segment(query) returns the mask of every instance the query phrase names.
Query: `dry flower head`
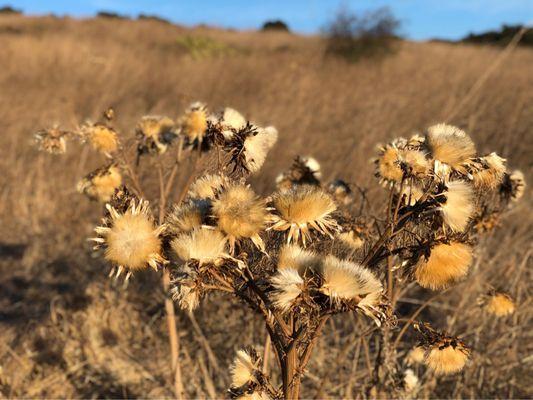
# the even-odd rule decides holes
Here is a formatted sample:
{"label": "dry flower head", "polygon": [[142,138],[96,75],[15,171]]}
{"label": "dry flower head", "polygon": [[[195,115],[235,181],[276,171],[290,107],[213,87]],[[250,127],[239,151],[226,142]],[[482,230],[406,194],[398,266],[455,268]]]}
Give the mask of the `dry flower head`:
{"label": "dry flower head", "polygon": [[516,306],[513,300],[507,293],[496,292],[488,296],[486,300],[485,307],[488,312],[498,317],[504,317],[514,313],[516,309]]}
{"label": "dry flower head", "polygon": [[382,284],[372,272],[358,264],[347,260],[341,260],[331,255],[325,257],[321,266],[320,273],[322,277],[322,283],[320,291],[331,298],[335,302],[342,300],[356,300],[360,308],[370,311],[377,306],[383,289]]}
{"label": "dry flower head", "polygon": [[264,128],[257,128],[257,133],[250,135],[245,139],[243,152],[245,160],[246,169],[251,173],[257,172],[265,162],[267,154],[276,142],[278,137],[278,131],[273,127],[268,127]]}
{"label": "dry flower head", "polygon": [[122,175],[119,169],[116,165],[111,165],[101,168],[100,168],[89,174],[78,182],[77,187],[78,192],[85,194],[90,198],[102,202],[109,202],[115,191],[117,189],[122,185]]}
{"label": "dry flower head", "polygon": [[201,143],[204,137],[208,127],[208,117],[206,105],[200,102],[195,102],[189,106],[189,108],[182,117],[178,120],[178,124],[180,127],[180,133],[185,136],[190,144],[197,143]]}
{"label": "dry flower head", "polygon": [[458,128],[450,125],[442,124],[438,124],[428,128],[426,142],[433,158],[448,165],[454,169],[463,172],[465,171],[464,164],[468,162],[471,157],[474,157],[476,152],[474,143],[471,139],[465,132]]}
{"label": "dry flower head", "polygon": [[48,129],[42,130],[35,134],[35,140],[37,144],[40,151],[45,151],[51,154],[62,154],[66,152],[66,139],[69,133],[61,130],[56,127]]}
{"label": "dry flower head", "polygon": [[239,350],[230,369],[231,377],[231,386],[235,388],[239,388],[252,382],[256,382],[255,371],[258,370],[260,360],[253,360],[249,353],[244,350]]}
{"label": "dry flower head", "polygon": [[212,211],[217,220],[217,224],[220,230],[224,232],[228,237],[231,251],[233,253],[236,241],[242,239],[249,238],[260,249],[264,252],[264,244],[259,234],[263,230],[267,223],[268,215],[264,201],[257,196],[249,186],[234,184],[228,187],[212,202]]}
{"label": "dry flower head", "polygon": [[227,243],[227,239],[220,231],[208,228],[197,228],[188,233],[184,233],[178,236],[171,241],[171,248],[182,261],[197,260],[201,265],[208,263],[217,264],[228,255],[226,249]]}
{"label": "dry flower head", "polygon": [[229,185],[229,181],[227,177],[223,175],[219,174],[208,174],[197,179],[190,187],[188,194],[188,196],[192,198],[203,199],[213,199],[224,187]]}
{"label": "dry flower head", "polygon": [[107,208],[111,218],[108,225],[100,226],[94,229],[99,236],[93,239],[97,244],[105,247],[105,259],[117,266],[117,278],[123,270],[127,270],[127,279],[133,272],[151,267],[156,270],[167,261],[161,255],[162,244],[159,236],[165,227],[156,227],[149,213],[149,205],[147,201],[141,201],[137,204],[133,200],[126,212],[120,213],[108,204]]}
{"label": "dry flower head", "polygon": [[466,228],[475,210],[474,203],[474,193],[472,188],[466,181],[455,180],[457,181],[451,181],[446,184],[446,189],[444,192],[445,202],[441,205],[440,210],[445,224],[454,232],[463,232]]}
{"label": "dry flower head", "polygon": [[337,224],[331,215],[336,209],[336,205],[331,196],[319,188],[311,186],[296,186],[290,190],[278,193],[273,196],[272,203],[277,213],[272,218],[274,223],[269,229],[280,231],[288,231],[287,240],[287,244],[293,241],[297,242],[301,239],[304,246],[310,238],[310,229],[332,237],[331,231],[337,230]]}
{"label": "dry flower head", "polygon": [[193,200],[179,205],[175,205],[171,213],[167,216],[166,221],[167,231],[173,234],[176,234],[184,232],[189,232],[196,228],[199,228],[203,223],[207,215],[209,208],[209,204],[204,201]]}
{"label": "dry flower head", "polygon": [[292,268],[281,268],[270,280],[274,289],[273,293],[271,295],[272,302],[276,308],[280,309],[283,312],[288,312],[291,308],[295,301],[301,293],[304,287],[304,281],[297,270]]}
{"label": "dry flower head", "polygon": [[86,123],[81,129],[82,135],[91,145],[95,150],[109,157],[118,150],[119,143],[117,134],[114,129],[103,124],[98,123],[94,124],[90,123]]}
{"label": "dry flower head", "polygon": [[472,249],[468,244],[457,242],[448,243],[440,243],[431,248],[429,258],[421,256],[415,268],[415,279],[420,286],[434,290],[444,289],[466,276],[473,257],[472,253]]}

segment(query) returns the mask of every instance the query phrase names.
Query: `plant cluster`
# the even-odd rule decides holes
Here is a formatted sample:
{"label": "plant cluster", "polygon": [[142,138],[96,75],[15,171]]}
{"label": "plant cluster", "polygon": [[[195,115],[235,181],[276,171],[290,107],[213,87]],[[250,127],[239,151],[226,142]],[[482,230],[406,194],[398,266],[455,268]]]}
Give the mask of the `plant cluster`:
{"label": "plant cluster", "polygon": [[394,51],[394,45],[398,37],[398,32],[400,25],[400,21],[396,19],[388,8],[382,8],[359,15],[345,8],[340,8],[335,17],[325,28],[326,42],[326,54],[341,57],[350,62],[354,62],[364,58],[380,58]]}
{"label": "plant cluster", "polygon": [[[238,351],[231,370],[230,396],[241,398],[299,398],[300,384],[317,341],[329,318],[337,314],[355,313],[374,322],[374,328],[381,336],[371,391],[385,392],[392,397],[416,392],[418,378],[411,369],[401,369],[411,362],[420,362],[435,375],[455,373],[465,368],[472,350],[457,337],[416,320],[415,314],[400,329],[396,315],[398,299],[415,284],[433,291],[444,291],[468,276],[480,236],[498,225],[502,214],[524,195],[525,181],[520,171],[508,171],[505,160],[494,153],[479,157],[472,139],[461,129],[443,124],[430,127],[422,134],[398,139],[378,147],[374,173],[389,196],[377,213],[361,188],[338,179],[328,184],[322,182],[320,163],[310,157],[297,157],[291,167],[276,179],[277,190],[265,198],[256,194],[247,179],[260,170],[279,135],[275,128],[258,126],[230,107],[214,113],[203,103],[193,103],[180,118],[145,116],[137,124],[134,135],[120,135],[113,125],[115,112],[108,110],[100,122],[87,122],[72,132],[54,127],[35,135],[40,148],[52,153],[65,153],[69,139],[78,138],[106,157],[108,163],[85,176],[78,184],[78,191],[105,205],[103,219],[92,239],[112,266],[110,276],[124,276],[126,283],[138,270],[162,271],[164,286],[169,296],[165,306],[170,319],[170,340],[176,337],[172,299],[182,309],[192,313],[209,293],[217,290],[246,304],[264,320],[280,369],[281,382],[272,382],[264,367],[265,355],[253,348]],[[514,300],[500,288],[480,295],[480,305],[495,316],[502,317],[515,312]],[[420,344],[403,360],[396,349],[410,326],[420,335]],[[158,188],[149,200],[142,168],[157,171]],[[179,369],[178,354],[173,354],[173,371]]]}

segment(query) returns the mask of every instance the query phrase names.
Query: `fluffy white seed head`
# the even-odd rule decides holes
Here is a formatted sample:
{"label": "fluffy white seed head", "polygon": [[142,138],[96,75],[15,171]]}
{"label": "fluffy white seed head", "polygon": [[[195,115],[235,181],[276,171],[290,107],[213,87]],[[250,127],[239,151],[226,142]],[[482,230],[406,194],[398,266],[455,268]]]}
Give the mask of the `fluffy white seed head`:
{"label": "fluffy white seed head", "polygon": [[472,187],[466,182],[462,181],[451,181],[446,184],[447,189],[444,193],[446,201],[441,207],[441,214],[446,225],[454,232],[463,232],[465,229],[474,211],[474,205],[473,203],[474,195]]}
{"label": "fluffy white seed head", "polygon": [[179,258],[187,262],[192,259],[197,260],[202,264],[207,263],[215,263],[221,259],[226,255],[226,247],[227,241],[225,236],[218,230],[202,228],[197,228],[189,233],[182,234],[172,240],[171,247]]}
{"label": "fluffy white seed head", "polygon": [[204,176],[197,179],[191,186],[188,193],[188,197],[199,199],[211,199],[215,198],[216,194],[220,192],[223,188],[229,184],[229,180],[226,176],[218,174],[209,174]]}
{"label": "fluffy white seed head", "polygon": [[428,132],[426,138],[426,142],[434,159],[446,164],[457,170],[464,171],[464,165],[470,158],[475,156],[476,151],[475,146],[471,138],[465,132],[458,128],[450,125],[442,124],[438,124],[428,128]]}
{"label": "fluffy white seed head", "polygon": [[469,357],[469,351],[459,343],[455,346],[447,342],[445,344],[437,343],[433,345],[426,351],[425,365],[437,375],[445,375],[457,373],[463,369]]}
{"label": "fluffy white seed head", "polygon": [[284,312],[289,311],[297,297],[301,294],[304,282],[296,269],[290,268],[281,268],[271,279],[272,285],[275,289],[271,296],[274,306]]}
{"label": "fluffy white seed head", "polygon": [[276,142],[278,137],[278,131],[273,127],[268,127],[264,128],[258,128],[257,134],[246,138],[244,144],[244,154],[247,168],[251,173],[255,173],[261,168],[265,161],[267,154]]}
{"label": "fluffy white seed head", "polygon": [[247,121],[245,117],[233,108],[226,107],[223,111],[219,119],[219,123],[222,129],[222,134],[226,140],[230,140],[234,135],[238,131],[242,129],[247,125]]}
{"label": "fluffy white seed head", "polygon": [[441,243],[436,245],[432,248],[428,260],[423,255],[417,263],[415,271],[415,277],[418,284],[425,288],[436,290],[444,289],[467,275],[473,256],[471,246],[458,242],[452,242],[450,243]]}
{"label": "fluffy white seed head", "polygon": [[321,273],[323,282],[320,290],[327,295],[333,300],[349,300],[356,299],[361,302],[365,300],[366,297],[370,296],[363,304],[375,305],[374,301],[379,300],[379,295],[382,290],[382,284],[374,275],[371,271],[358,264],[346,260],[342,260],[330,255],[325,258],[321,268]]}
{"label": "fluffy white seed head", "polygon": [[280,250],[278,261],[278,270],[287,269],[292,269],[297,271],[299,275],[303,276],[309,270],[318,270],[318,268],[321,263],[321,258],[316,254],[310,251],[305,250],[296,244],[287,244]]}
{"label": "fluffy white seed head", "polygon": [[232,381],[231,386],[235,388],[239,388],[247,384],[252,382],[256,382],[255,374],[254,373],[258,366],[254,362],[249,354],[244,350],[239,350],[237,353],[233,363],[230,368],[230,372]]}

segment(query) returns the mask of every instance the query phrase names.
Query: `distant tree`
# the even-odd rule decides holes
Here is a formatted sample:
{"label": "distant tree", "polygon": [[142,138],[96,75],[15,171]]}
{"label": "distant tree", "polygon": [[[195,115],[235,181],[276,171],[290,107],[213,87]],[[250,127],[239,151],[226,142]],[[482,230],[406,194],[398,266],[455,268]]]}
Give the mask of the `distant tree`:
{"label": "distant tree", "polygon": [[261,30],[264,31],[281,31],[290,32],[290,30],[287,24],[281,20],[269,20],[264,23]]}
{"label": "distant tree", "polygon": [[[522,25],[504,25],[497,31],[488,31],[477,34],[471,33],[460,41],[466,43],[499,45],[506,46],[512,39],[523,27]],[[519,42],[520,45],[533,46],[533,30],[528,30]]]}
{"label": "distant tree", "polygon": [[129,19],[129,17],[128,16],[119,14],[115,12],[109,11],[98,11],[97,16],[99,18],[119,19]]}
{"label": "distant tree", "polygon": [[325,34],[327,39],[326,54],[331,55],[340,56],[350,61],[356,61],[361,58],[376,57],[380,57],[391,53],[394,48],[394,44],[399,38],[400,21],[396,18],[389,9],[385,7],[363,13],[359,15],[348,9],[343,6],[337,13],[334,19],[325,27]]}
{"label": "distant tree", "polygon": [[22,10],[18,9],[16,9],[8,5],[7,5],[0,7],[0,14],[22,14]]}
{"label": "distant tree", "polygon": [[172,23],[168,20],[159,16],[155,15],[145,14],[142,13],[138,15],[138,20],[150,20],[168,24],[170,24]]}

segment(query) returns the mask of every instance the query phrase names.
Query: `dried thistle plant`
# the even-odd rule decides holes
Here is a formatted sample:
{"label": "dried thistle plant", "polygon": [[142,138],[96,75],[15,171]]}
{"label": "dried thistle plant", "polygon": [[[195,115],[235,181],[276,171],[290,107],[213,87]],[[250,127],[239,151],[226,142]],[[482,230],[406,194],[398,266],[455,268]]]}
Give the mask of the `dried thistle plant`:
{"label": "dried thistle plant", "polygon": [[[477,157],[474,142],[463,130],[446,124],[431,126],[424,135],[396,139],[378,148],[375,174],[388,193],[379,216],[368,211],[365,190],[339,179],[323,185],[320,163],[312,157],[296,157],[289,170],[280,174],[276,181],[277,190],[266,198],[256,194],[246,179],[260,170],[279,135],[275,128],[255,125],[234,109],[228,108],[212,114],[205,104],[196,102],[179,117],[145,116],[138,122],[133,139],[122,135],[110,125],[115,113],[105,112],[105,122],[85,123],[75,135],[56,128],[37,133],[39,149],[55,153],[65,153],[68,140],[80,138],[106,157],[106,164],[81,179],[77,190],[105,204],[103,223],[96,228],[95,247],[104,249],[104,258],[112,265],[115,278],[125,272],[127,281],[134,272],[151,268],[162,275],[164,288],[168,296],[165,305],[169,320],[169,333],[177,398],[185,396],[178,359],[173,302],[186,312],[193,312],[210,292],[219,291],[242,302],[263,318],[278,362],[280,381],[274,383],[264,369],[257,349],[239,350],[229,372],[231,379],[230,396],[242,399],[299,398],[301,381],[325,324],[333,315],[351,313],[367,319],[380,339],[375,347],[374,372],[365,383],[371,393],[385,393],[388,397],[413,396],[431,375],[455,374],[467,366],[473,352],[458,338],[416,321],[417,312],[398,328],[398,301],[416,285],[435,291],[452,290],[455,284],[468,278],[481,234],[495,227],[503,214],[524,195],[525,181],[521,171],[508,172],[506,161],[495,153]],[[494,317],[503,317],[514,312],[516,306],[510,295],[496,291],[480,295],[480,305]],[[139,173],[143,167],[157,174],[158,192],[150,191]],[[405,338],[408,327],[414,327],[423,337],[417,348]],[[185,161],[193,165],[191,176],[180,176]],[[217,165],[216,171],[203,165]],[[418,374],[425,367],[427,375]],[[181,188],[175,182],[186,182]]]}

